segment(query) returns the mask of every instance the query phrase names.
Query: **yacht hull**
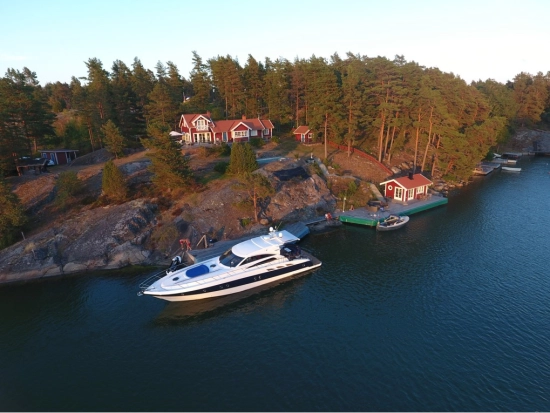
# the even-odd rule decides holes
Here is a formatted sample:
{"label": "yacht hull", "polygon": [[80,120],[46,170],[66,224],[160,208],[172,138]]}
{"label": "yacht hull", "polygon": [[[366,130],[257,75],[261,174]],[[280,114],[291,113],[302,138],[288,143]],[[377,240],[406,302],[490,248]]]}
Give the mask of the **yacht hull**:
{"label": "yacht hull", "polygon": [[228,280],[225,282],[217,285],[191,291],[179,292],[170,291],[161,293],[145,291],[142,293],[161,299],[173,302],[188,301],[218,297],[233,294],[252,289],[271,283],[275,283],[284,279],[307,273],[321,266],[321,263],[313,263],[309,261],[298,263],[294,268],[283,268],[288,271],[275,270],[270,272],[247,276],[234,280]]}

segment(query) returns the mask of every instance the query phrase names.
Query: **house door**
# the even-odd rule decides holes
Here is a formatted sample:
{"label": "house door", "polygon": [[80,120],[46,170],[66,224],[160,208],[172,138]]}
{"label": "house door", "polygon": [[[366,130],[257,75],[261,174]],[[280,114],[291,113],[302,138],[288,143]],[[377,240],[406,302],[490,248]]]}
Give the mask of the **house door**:
{"label": "house door", "polygon": [[402,200],[403,194],[403,188],[399,187],[396,186],[395,191],[395,193],[394,198],[398,200]]}

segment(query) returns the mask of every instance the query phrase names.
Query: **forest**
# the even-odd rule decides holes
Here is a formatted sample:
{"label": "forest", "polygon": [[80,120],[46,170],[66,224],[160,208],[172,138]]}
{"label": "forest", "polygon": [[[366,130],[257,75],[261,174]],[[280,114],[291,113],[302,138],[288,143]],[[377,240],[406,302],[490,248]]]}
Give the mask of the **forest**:
{"label": "forest", "polygon": [[106,131],[115,126],[122,136],[126,147],[140,147],[150,125],[159,124],[170,130],[176,130],[180,114],[210,112],[213,120],[247,117],[269,118],[275,125],[275,136],[289,136],[295,127],[306,124],[313,131],[318,142],[330,141],[362,150],[390,165],[394,154],[401,152],[409,154],[418,170],[450,180],[466,180],[476,163],[485,157],[520,126],[543,126],[550,121],[550,75],[521,73],[505,84],[490,79],[469,84],[456,75],[425,67],[400,55],[391,60],[384,57],[370,57],[349,53],[344,57],[335,54],[328,59],[314,56],[290,61],[282,58],[260,62],[250,55],[243,66],[232,56],[216,56],[205,61],[193,51],[192,69],[187,78],[181,75],[173,62],[158,62],[153,71],[144,67],[137,56],[130,66],[120,60],[114,61],[109,71],[97,57],[86,61],[87,78],[72,78],[70,84],[58,82],[41,86],[36,74],[26,67],[21,70],[9,69],[0,82],[0,170],[7,174],[13,171],[14,159],[24,155],[36,156],[39,149],[66,148],[78,150],[80,156],[105,146]]}

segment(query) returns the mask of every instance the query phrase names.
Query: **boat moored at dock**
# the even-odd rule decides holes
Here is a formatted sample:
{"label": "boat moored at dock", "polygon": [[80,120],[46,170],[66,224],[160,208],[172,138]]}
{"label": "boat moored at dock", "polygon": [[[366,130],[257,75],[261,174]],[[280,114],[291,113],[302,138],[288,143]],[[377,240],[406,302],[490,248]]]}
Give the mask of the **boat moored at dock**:
{"label": "boat moored at dock", "polygon": [[269,234],[257,237],[238,243],[219,256],[182,268],[178,268],[173,265],[167,270],[154,275],[140,285],[139,295],[149,295],[169,301],[185,301],[202,299],[232,294],[247,290],[310,271],[321,266],[321,261],[302,250],[296,243],[300,240],[286,230],[276,231],[271,228]]}
{"label": "boat moored at dock", "polygon": [[376,227],[377,231],[388,231],[398,229],[404,226],[409,220],[409,216],[400,216],[392,214],[383,220],[379,222]]}

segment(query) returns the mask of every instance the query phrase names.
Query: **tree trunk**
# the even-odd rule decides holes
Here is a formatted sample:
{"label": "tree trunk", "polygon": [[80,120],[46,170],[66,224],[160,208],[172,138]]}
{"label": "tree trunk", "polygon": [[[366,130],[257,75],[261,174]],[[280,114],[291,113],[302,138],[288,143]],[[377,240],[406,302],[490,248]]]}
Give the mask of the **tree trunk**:
{"label": "tree trunk", "polygon": [[385,123],[386,117],[384,113],[382,113],[381,116],[381,123],[379,135],[378,140],[378,161],[381,162],[382,160],[381,155],[382,157],[382,146],[384,133],[385,127]]}
{"label": "tree trunk", "polygon": [[433,123],[432,114],[433,116],[433,106],[431,109],[429,123],[430,125],[428,135],[427,144],[425,150],[421,167],[421,171],[423,171],[425,166],[426,161],[430,143],[431,139],[431,134]]}
{"label": "tree trunk", "polygon": [[325,115],[324,135],[324,146],[325,154],[324,159],[326,160],[328,156],[328,152],[327,147],[328,143],[327,134],[328,116],[328,111]]}
{"label": "tree trunk", "polygon": [[94,144],[93,134],[92,127],[90,123],[91,122],[87,122],[87,126],[89,134],[92,151],[92,152],[95,151]]}

